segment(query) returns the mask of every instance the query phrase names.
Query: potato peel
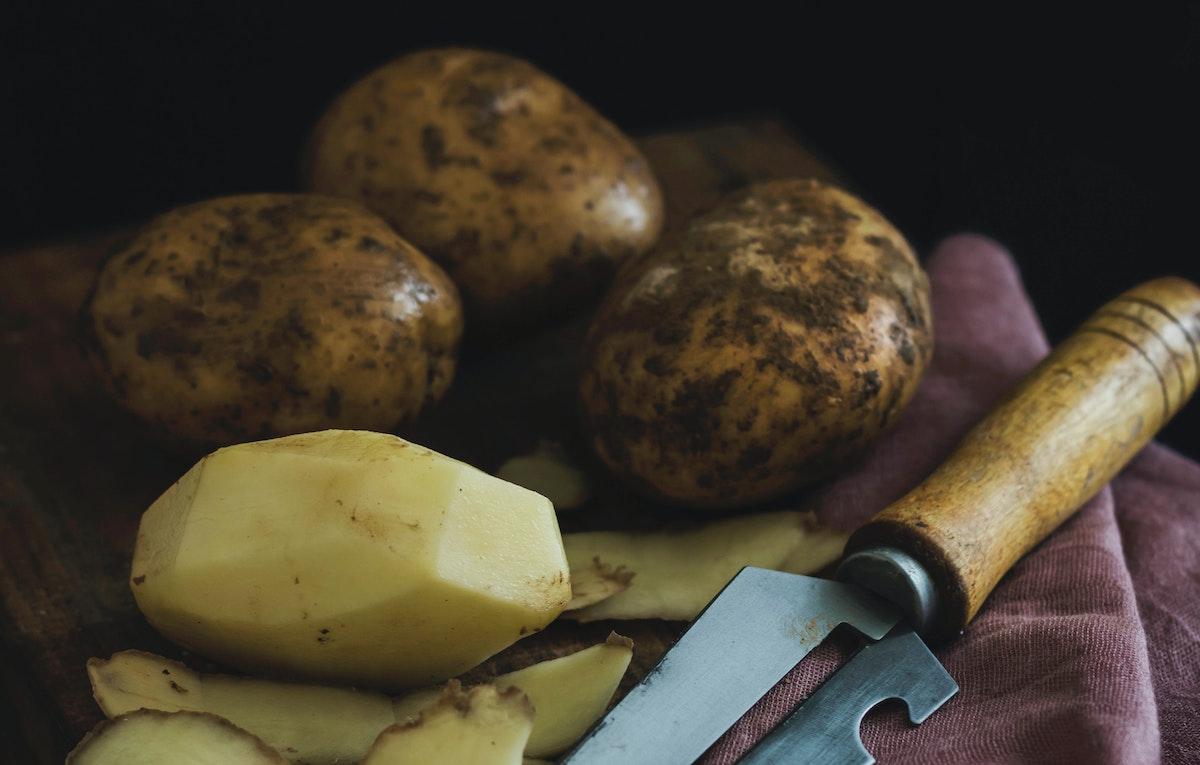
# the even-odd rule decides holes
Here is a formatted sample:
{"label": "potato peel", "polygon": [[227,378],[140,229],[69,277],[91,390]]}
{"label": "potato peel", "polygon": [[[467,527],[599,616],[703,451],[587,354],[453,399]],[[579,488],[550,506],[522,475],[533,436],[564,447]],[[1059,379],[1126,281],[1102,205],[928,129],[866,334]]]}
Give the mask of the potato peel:
{"label": "potato peel", "polygon": [[116,654],[108,660],[90,658],[86,665],[93,692],[93,698],[107,717],[112,718],[140,708],[148,708],[168,712],[187,711],[204,712],[200,676],[182,664],[143,651],[129,650]]}
{"label": "potato peel", "polygon": [[201,675],[176,662],[141,651],[123,651],[106,660],[93,658],[88,661],[87,668],[95,699],[106,716],[113,717],[143,707],[173,712],[181,710],[211,713],[253,733],[293,761],[322,765],[356,761],[364,757],[380,730],[397,721],[392,712],[392,700],[385,695],[340,688],[219,675]]}
{"label": "potato peel", "polygon": [[[526,754],[535,758],[553,755],[568,749],[603,715],[632,659],[633,641],[626,637],[611,633],[606,642],[562,657],[542,662],[497,677],[490,682],[498,688],[516,687],[528,695],[537,713],[534,720],[534,727],[526,747]],[[396,699],[394,710],[398,720],[412,717],[436,698],[439,691],[427,689]]]}
{"label": "potato peel", "polygon": [[565,610],[570,611],[579,610],[609,598],[623,591],[629,587],[635,575],[624,566],[613,566],[601,561],[598,557],[594,557],[589,565],[579,568],[571,568],[570,579],[572,589],[571,598]]}
{"label": "potato peel", "polygon": [[586,474],[572,462],[559,444],[541,439],[535,452],[510,458],[496,471],[496,477],[538,493],[550,499],[556,510],[568,510],[583,504],[589,499],[591,493]]}
{"label": "potato peel", "polygon": [[[334,687],[195,673],[183,665],[149,653],[131,650],[115,654],[109,660],[91,658],[86,666],[96,701],[107,717],[115,717],[142,707],[167,711],[191,711],[215,714],[263,739],[291,761],[317,765],[353,762],[364,758],[380,731],[395,723],[413,719],[444,693],[444,688],[418,690],[394,699],[381,694]],[[541,712],[535,717],[526,752],[531,758],[552,755],[569,748],[605,711],[631,660],[634,642],[613,632],[605,642],[559,658],[541,662],[495,678],[491,683],[500,689],[519,688]]]}
{"label": "potato peel", "polygon": [[363,765],[434,765],[438,763],[486,763],[497,765],[521,765],[527,740],[533,728],[534,708],[527,696],[515,687],[501,690],[491,685],[479,685],[465,692],[457,680],[451,680],[436,702],[422,710],[417,718],[389,726],[380,733],[363,761]]}
{"label": "potato peel", "polygon": [[[588,532],[562,535],[573,582],[578,574],[591,601],[588,605],[564,612],[561,618],[584,622],[606,619],[653,618],[692,621],[743,566],[755,566],[797,573],[812,573],[839,558],[849,535],[820,525],[810,512],[782,511],[749,515],[714,522],[680,532]],[[623,572],[625,587],[610,587],[611,595],[598,600],[593,597],[602,591],[595,584],[603,571]]]}
{"label": "potato peel", "polygon": [[153,709],[138,709],[101,722],[91,730],[66,758],[67,765],[158,765],[165,763],[185,761],[197,765],[283,765],[286,761],[280,754],[254,735],[215,715],[189,711],[166,712]]}

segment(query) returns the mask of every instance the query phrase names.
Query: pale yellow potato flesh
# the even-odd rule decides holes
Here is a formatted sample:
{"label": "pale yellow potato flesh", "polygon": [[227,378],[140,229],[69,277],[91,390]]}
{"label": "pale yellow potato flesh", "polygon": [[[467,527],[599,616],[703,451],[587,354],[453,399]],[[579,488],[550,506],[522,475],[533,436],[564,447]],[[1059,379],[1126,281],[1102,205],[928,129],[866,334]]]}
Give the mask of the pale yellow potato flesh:
{"label": "pale yellow potato flesh", "polygon": [[397,688],[425,685],[459,674],[553,620],[571,598],[568,571],[553,506],[546,498],[443,455],[387,434],[336,429],[223,448],[205,457],[151,506],[141,518],[130,583],[142,613],[165,636],[197,653],[250,672],[364,686]]}
{"label": "pale yellow potato flesh", "polygon": [[381,732],[362,765],[521,765],[526,741],[532,731],[534,711],[527,697],[514,687],[501,692],[491,685],[481,685],[465,691],[454,680],[436,702],[422,711],[416,720],[394,725]]}
{"label": "pale yellow potato flesh", "polygon": [[812,573],[840,557],[848,535],[819,525],[812,514],[793,510],[749,515],[710,523],[681,532],[588,532],[562,535],[573,578],[596,578],[595,568],[606,567],[630,577],[627,587],[617,590],[612,596],[578,610],[565,612],[562,617],[583,622],[605,619],[657,618],[675,620],[692,620],[745,565],[798,573]]}
{"label": "pale yellow potato flesh", "polygon": [[291,760],[314,765],[331,765],[362,760],[380,731],[395,722],[390,698],[382,694],[341,688],[218,675],[201,675],[176,662],[138,651],[123,651],[106,660],[91,658],[87,666],[95,699],[106,716],[114,717],[142,707],[167,711],[185,710],[212,713],[254,734]]}
{"label": "pale yellow potato flesh", "polygon": [[498,688],[516,687],[524,692],[534,705],[536,715],[534,729],[526,745],[526,754],[535,757],[551,756],[566,750],[576,743],[604,714],[632,659],[633,641],[613,633],[607,642],[564,657],[539,663],[497,678],[493,683]]}
{"label": "pale yellow potato flesh", "polygon": [[134,650],[127,650],[115,654],[109,659],[90,658],[86,665],[94,699],[107,717],[112,718],[142,708],[171,712],[181,711],[212,712],[228,719],[242,727],[243,723],[206,708],[202,676],[184,665],[150,653]]}
{"label": "pale yellow potato flesh", "polygon": [[557,510],[569,510],[583,504],[590,498],[591,492],[587,477],[581,468],[574,464],[559,444],[542,440],[534,452],[513,457],[503,463],[496,473],[497,477],[524,487],[547,497]]}
{"label": "pale yellow potato flesh", "polygon": [[635,574],[622,566],[613,566],[605,563],[596,556],[588,566],[574,568],[571,572],[572,598],[565,611],[576,611],[609,598],[630,587]]}
{"label": "pale yellow potato flesh", "polygon": [[[604,713],[631,661],[633,648],[632,640],[612,633],[606,642],[563,657],[538,663],[498,677],[489,682],[499,689],[518,688],[528,696],[535,709],[534,727],[526,747],[526,754],[534,758],[558,754],[575,743]],[[429,689],[395,699],[394,715],[397,720],[411,719],[438,698],[439,690]]]}
{"label": "pale yellow potato flesh", "polygon": [[285,762],[282,756],[255,736],[214,715],[184,711],[170,713],[147,709],[140,709],[110,720],[103,721],[87,735],[67,757],[67,765],[280,765]]}
{"label": "pale yellow potato flesh", "polygon": [[[256,735],[292,761],[316,765],[356,762],[364,757],[381,730],[394,723],[412,720],[444,692],[444,688],[420,690],[394,700],[382,694],[331,687],[197,673],[174,661],[139,651],[122,651],[107,660],[92,658],[87,666],[94,697],[105,715],[112,718],[143,707],[171,712],[183,710],[215,714]],[[613,633],[605,643],[500,676],[491,683],[501,690],[515,686],[527,695],[537,710],[526,753],[534,757],[550,755],[567,749],[602,716],[632,658],[632,641]]]}

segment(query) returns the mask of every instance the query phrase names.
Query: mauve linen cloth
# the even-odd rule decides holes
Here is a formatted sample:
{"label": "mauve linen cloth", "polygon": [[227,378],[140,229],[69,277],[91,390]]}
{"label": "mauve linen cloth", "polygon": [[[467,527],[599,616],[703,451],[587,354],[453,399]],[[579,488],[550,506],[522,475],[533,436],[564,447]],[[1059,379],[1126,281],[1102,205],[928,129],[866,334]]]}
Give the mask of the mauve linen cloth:
{"label": "mauve linen cloth", "polygon": [[[1142,452],[1115,481],[1012,569],[962,636],[935,652],[962,690],[920,727],[909,726],[902,704],[871,714],[862,726],[862,741],[880,762],[931,763],[1103,763],[1200,762],[1200,465],[1154,443]],[[850,531],[929,473],[1008,388],[1048,352],[1048,345],[1010,257],[999,245],[981,236],[959,235],[942,242],[927,264],[933,295],[936,347],[931,369],[898,426],[884,437],[858,467],[816,497],[816,511],[830,524]],[[703,763],[733,763],[833,671],[852,645],[848,637],[835,635],[794,669],[703,757]]]}

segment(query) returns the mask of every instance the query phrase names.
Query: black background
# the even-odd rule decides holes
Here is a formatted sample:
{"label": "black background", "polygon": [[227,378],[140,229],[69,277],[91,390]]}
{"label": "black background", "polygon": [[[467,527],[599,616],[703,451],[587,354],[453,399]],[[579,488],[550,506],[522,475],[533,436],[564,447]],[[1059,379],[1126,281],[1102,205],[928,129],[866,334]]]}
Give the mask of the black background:
{"label": "black background", "polygon": [[[43,4],[8,6],[0,30],[1,249],[135,221],[185,201],[233,192],[289,189],[295,182],[296,158],[307,131],[333,95],[375,66],[408,49],[445,44],[479,45],[523,55],[564,81],[622,127],[635,134],[749,114],[778,114],[845,174],[926,253],[946,233],[969,228],[993,235],[1013,251],[1052,341],[1063,338],[1090,310],[1141,279],[1172,272],[1200,280],[1200,120],[1200,6],[1193,4],[1089,4],[1072,13],[915,11],[898,2],[888,11],[842,6],[697,4],[669,18],[649,17],[647,7],[562,3],[560,13],[527,13],[513,6],[483,14],[463,3],[422,10],[394,2],[387,14],[340,3],[309,10],[293,5],[158,4],[126,13],[102,3],[68,7]],[[1200,403],[1194,402],[1165,433],[1165,441],[1200,458]]]}

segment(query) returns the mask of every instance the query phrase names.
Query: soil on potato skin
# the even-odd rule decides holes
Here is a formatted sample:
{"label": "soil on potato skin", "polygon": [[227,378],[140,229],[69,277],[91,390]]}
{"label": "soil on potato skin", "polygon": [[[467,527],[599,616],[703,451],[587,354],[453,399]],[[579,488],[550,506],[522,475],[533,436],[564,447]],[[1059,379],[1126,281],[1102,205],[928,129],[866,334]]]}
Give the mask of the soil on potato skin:
{"label": "soil on potato skin", "polygon": [[[265,194],[222,198],[180,208],[155,219],[110,255],[83,312],[89,352],[118,401],[154,428],[191,443],[220,444],[294,432],[286,423],[304,421],[313,429],[354,423],[386,429],[441,395],[452,376],[463,321],[456,288],[440,269],[392,232],[385,222],[351,201],[303,195]],[[352,335],[356,349],[345,364],[317,363],[325,350],[318,335],[338,324]],[[370,379],[372,391],[388,387],[392,396],[372,393],[366,401],[356,380]],[[400,297],[418,307],[415,315],[396,313]]]}
{"label": "soil on potato skin", "polygon": [[[876,213],[850,196],[814,181],[784,181],[756,185],[731,195],[709,213],[693,221],[672,247],[650,254],[625,268],[592,324],[585,351],[584,410],[599,451],[611,466],[650,496],[670,501],[726,505],[764,499],[818,479],[863,449],[874,436],[893,422],[913,391],[932,352],[928,283],[905,240]],[[775,376],[792,381],[805,393],[800,405],[783,406],[769,396],[756,399],[737,397],[738,384]],[[892,318],[882,343],[861,331],[882,310]],[[696,362],[701,357],[721,359],[728,349],[750,350],[726,367]],[[679,495],[680,477],[690,478],[691,488]],[[657,464],[646,466],[644,453],[657,453]],[[656,378],[656,386],[637,384],[648,375]]]}

